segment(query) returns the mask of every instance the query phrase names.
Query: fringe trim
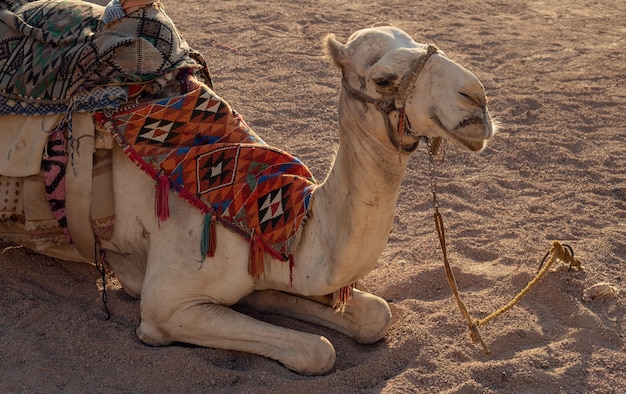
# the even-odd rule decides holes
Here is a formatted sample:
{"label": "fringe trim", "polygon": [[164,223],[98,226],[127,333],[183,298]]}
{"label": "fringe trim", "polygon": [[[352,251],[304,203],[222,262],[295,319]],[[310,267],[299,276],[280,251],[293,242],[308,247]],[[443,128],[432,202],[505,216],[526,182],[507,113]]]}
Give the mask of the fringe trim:
{"label": "fringe trim", "polygon": [[256,279],[264,272],[264,259],[265,249],[262,240],[258,237],[253,234],[252,233],[250,241],[250,245],[248,265],[248,271],[251,276]]}
{"label": "fringe trim", "polygon": [[341,287],[337,292],[337,297],[333,308],[341,312],[343,312],[347,303],[352,297],[352,289],[356,287],[356,282],[347,286]]}
{"label": "fringe trim", "polygon": [[[93,115],[94,119],[101,125],[103,129],[108,131],[113,137],[116,142],[122,149],[127,157],[141,169],[155,180],[157,180],[162,175],[162,171],[156,168],[142,159],[127,141],[116,131],[116,127],[113,121],[102,112],[98,112]],[[184,189],[179,188],[175,183],[168,185],[174,191],[184,200],[205,214],[209,213],[210,211],[198,197]]]}

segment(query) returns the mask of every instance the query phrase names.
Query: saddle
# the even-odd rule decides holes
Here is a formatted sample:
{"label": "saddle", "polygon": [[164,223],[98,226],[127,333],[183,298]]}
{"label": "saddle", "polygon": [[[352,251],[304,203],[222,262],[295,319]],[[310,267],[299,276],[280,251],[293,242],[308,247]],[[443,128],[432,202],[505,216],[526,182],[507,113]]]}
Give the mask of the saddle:
{"label": "saddle", "polygon": [[[0,51],[0,121],[8,126],[0,135],[0,154],[9,159],[0,163],[0,174],[38,186],[39,193],[29,192],[22,205],[16,204],[14,216],[22,216],[25,224],[39,220],[31,229],[42,249],[63,238],[74,246],[83,258],[97,261],[96,246],[101,239],[110,239],[113,231],[114,215],[111,152],[115,140],[129,158],[157,182],[157,217],[160,221],[169,218],[167,198],[170,189],[205,214],[201,250],[202,258],[213,255],[215,248],[215,223],[219,222],[250,241],[249,273],[256,278],[263,272],[265,253],[293,265],[291,246],[305,217],[316,182],[308,168],[298,159],[278,149],[269,146],[245,124],[242,117],[212,90],[209,71],[202,57],[188,46],[157,2],[126,15],[115,0],[105,8],[77,1],[52,0],[27,3],[15,9],[0,9],[0,33],[10,50]],[[43,193],[50,207],[45,213],[35,199]],[[177,85],[176,95],[167,89]],[[7,211],[1,219],[12,215]]]}
{"label": "saddle", "polygon": [[[126,14],[118,0],[114,0],[106,7],[80,1],[53,0],[49,1],[0,1],[0,120],[0,158],[0,193],[13,194],[0,209],[0,219],[4,228],[0,232],[6,240],[19,243],[34,243],[35,249],[49,248],[51,244],[72,243],[84,259],[94,260],[94,244],[96,237],[106,239],[111,236],[114,216],[110,150],[115,142],[109,133],[96,130],[92,114],[100,112],[116,112],[130,100],[148,100],[163,94],[164,90],[176,82],[179,72],[191,73],[210,85],[210,74],[205,61],[199,53],[189,47],[157,1]],[[83,230],[92,227],[94,233]]]}

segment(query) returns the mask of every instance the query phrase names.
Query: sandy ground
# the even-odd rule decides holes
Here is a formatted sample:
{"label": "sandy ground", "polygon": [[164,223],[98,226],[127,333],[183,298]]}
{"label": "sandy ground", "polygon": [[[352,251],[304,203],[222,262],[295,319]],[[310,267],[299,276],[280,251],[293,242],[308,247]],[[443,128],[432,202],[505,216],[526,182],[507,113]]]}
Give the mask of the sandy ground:
{"label": "sandy ground", "polygon": [[[327,336],[337,349],[337,365],[327,376],[307,377],[290,372],[275,361],[244,353],[184,346],[154,348],[143,345],[133,333],[139,321],[139,303],[115,287],[108,290],[112,319],[105,322],[94,266],[57,261],[15,248],[0,253],[0,392],[188,392],[373,393],[422,392],[445,393],[617,393],[626,390],[625,302],[626,244],[626,58],[626,5],[620,0],[580,1],[365,1],[323,0],[300,2],[164,0],[165,8],[189,43],[204,54],[211,67],[216,91],[233,105],[266,141],[298,155],[321,180],[329,169],[338,142],[336,130],[340,74],[321,57],[321,38],[331,32],[344,42],[351,32],[379,21],[393,22],[421,42],[434,42],[452,58],[477,74],[489,93],[491,110],[501,124],[500,133],[485,151],[475,156],[452,147],[438,175],[438,194],[447,230],[451,261],[469,311],[479,319],[505,303],[531,279],[554,238],[570,244],[585,266],[585,271],[549,273],[519,305],[481,330],[493,353],[487,356],[469,338],[465,323],[448,288],[432,219],[426,151],[414,153],[403,187],[389,244],[374,271],[361,280],[365,287],[391,302],[395,320],[385,340],[371,346],[360,345],[331,330],[283,317],[254,315],[272,323]],[[598,282],[609,282],[623,291],[617,298],[586,302],[581,299],[583,289]]]}

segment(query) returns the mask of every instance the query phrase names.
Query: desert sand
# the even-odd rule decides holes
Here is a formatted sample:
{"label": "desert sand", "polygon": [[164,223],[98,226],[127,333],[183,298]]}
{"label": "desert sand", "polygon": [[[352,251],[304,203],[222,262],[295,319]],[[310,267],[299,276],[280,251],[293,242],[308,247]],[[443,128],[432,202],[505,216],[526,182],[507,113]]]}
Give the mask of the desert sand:
{"label": "desert sand", "polygon": [[[210,65],[215,88],[267,142],[299,156],[322,181],[337,149],[337,105],[341,73],[325,61],[321,48],[322,37],[331,32],[342,42],[353,32],[376,22],[389,22],[405,30],[419,42],[433,42],[451,58],[475,73],[486,86],[491,111],[501,124],[499,133],[482,154],[470,154],[452,146],[436,174],[437,193],[447,232],[450,260],[470,314],[480,319],[507,302],[531,280],[553,239],[571,245],[585,270],[549,272],[518,305],[480,330],[492,353],[487,355],[469,339],[467,326],[447,285],[438,240],[433,224],[428,159],[424,147],[414,153],[405,178],[388,245],[377,266],[359,284],[390,302],[395,320],[384,340],[371,346],[360,345],[332,330],[284,317],[250,313],[272,323],[326,336],[337,349],[337,366],[326,376],[308,377],[291,372],[273,360],[249,354],[181,345],[154,349],[139,342],[134,331],[139,322],[139,303],[109,280],[108,304],[113,316],[106,321],[97,283],[98,273],[92,264],[57,261],[19,248],[6,248],[0,255],[0,392],[189,393],[617,393],[626,391],[626,119],[626,6],[622,0],[512,1],[372,1],[317,0],[310,1],[163,1],[166,10],[190,45],[202,53]],[[583,289],[604,281],[622,290],[617,297],[583,301]]]}

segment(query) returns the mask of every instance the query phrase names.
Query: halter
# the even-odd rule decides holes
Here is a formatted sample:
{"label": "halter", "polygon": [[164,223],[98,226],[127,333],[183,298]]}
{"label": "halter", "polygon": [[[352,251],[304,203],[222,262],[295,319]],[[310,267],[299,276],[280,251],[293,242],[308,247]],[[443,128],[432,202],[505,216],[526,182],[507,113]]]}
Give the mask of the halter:
{"label": "halter", "polygon": [[[356,89],[350,86],[345,76],[342,79],[342,85],[345,91],[353,98],[365,104],[373,104],[378,111],[384,114],[384,119],[389,140],[395,148],[404,153],[411,153],[418,147],[419,139],[414,143],[409,146],[402,146],[402,136],[408,134],[405,130],[404,122],[406,117],[405,110],[406,102],[410,93],[414,88],[420,73],[431,56],[439,51],[437,47],[433,44],[428,44],[426,53],[418,57],[411,66],[410,72],[405,75],[400,83],[396,94],[389,98],[376,99],[368,95],[364,92]],[[391,124],[390,115],[392,111],[399,111],[398,118],[397,132],[393,130],[393,125]]]}

